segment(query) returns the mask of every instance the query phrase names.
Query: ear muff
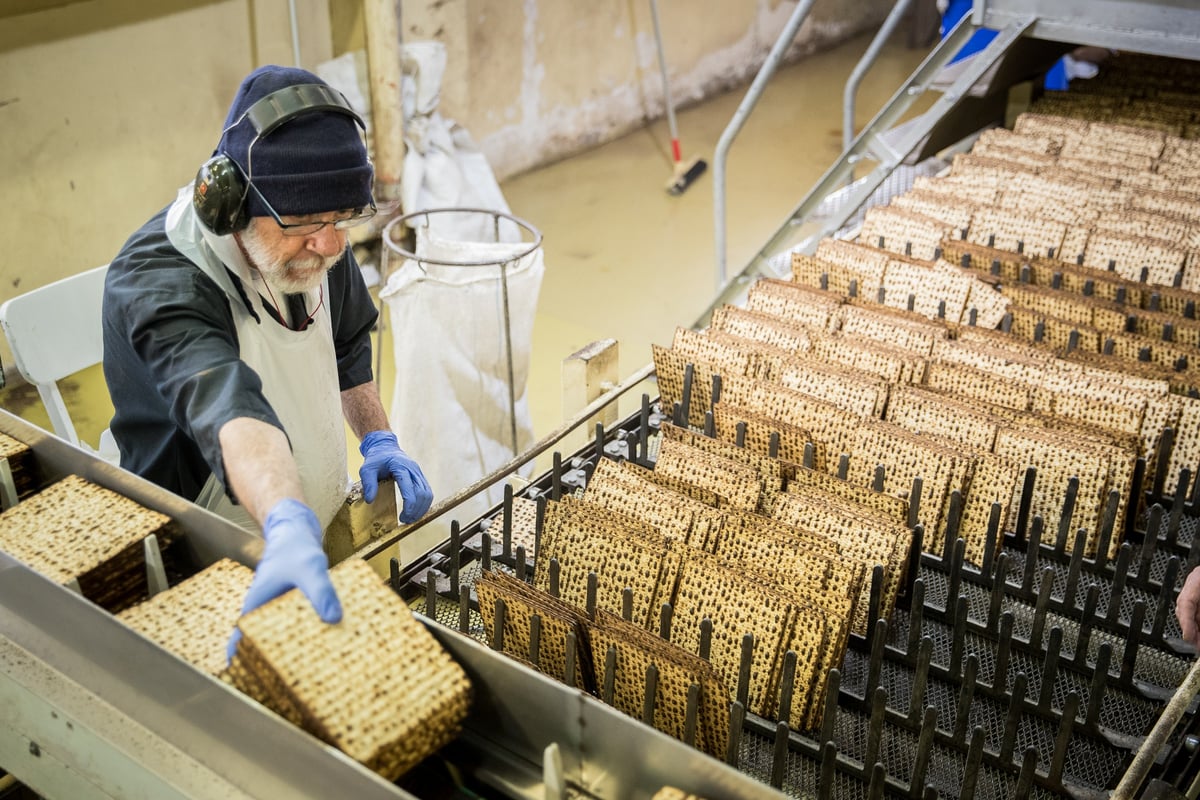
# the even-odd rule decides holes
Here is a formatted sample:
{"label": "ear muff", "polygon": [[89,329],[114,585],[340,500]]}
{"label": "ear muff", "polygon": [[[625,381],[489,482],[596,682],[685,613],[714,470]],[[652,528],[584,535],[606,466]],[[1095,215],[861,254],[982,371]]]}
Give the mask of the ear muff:
{"label": "ear muff", "polygon": [[249,221],[245,205],[246,183],[236,163],[228,155],[220,154],[211,158],[201,166],[194,181],[193,206],[200,221],[216,235],[223,236],[244,229]]}
{"label": "ear muff", "polygon": [[[226,235],[244,229],[250,221],[245,204],[248,180],[236,162],[225,153],[219,152],[201,166],[194,181],[193,206],[200,221],[216,235]],[[320,111],[340,113],[351,117],[362,131],[366,131],[365,123],[340,92],[322,84],[297,84],[277,90],[258,100],[222,133],[222,143],[228,131],[248,119],[255,129],[255,136],[249,147],[285,123],[303,114]]]}

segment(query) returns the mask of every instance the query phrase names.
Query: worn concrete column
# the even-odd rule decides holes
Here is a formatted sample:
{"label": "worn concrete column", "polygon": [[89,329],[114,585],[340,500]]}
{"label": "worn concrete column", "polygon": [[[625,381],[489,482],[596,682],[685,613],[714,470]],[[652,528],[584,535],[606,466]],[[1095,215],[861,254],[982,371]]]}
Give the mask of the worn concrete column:
{"label": "worn concrete column", "polygon": [[364,0],[365,32],[370,88],[374,146],[375,190],[376,197],[385,201],[399,199],[401,178],[405,151],[403,135],[403,117],[400,96],[401,74],[399,51],[400,42],[398,0]]}

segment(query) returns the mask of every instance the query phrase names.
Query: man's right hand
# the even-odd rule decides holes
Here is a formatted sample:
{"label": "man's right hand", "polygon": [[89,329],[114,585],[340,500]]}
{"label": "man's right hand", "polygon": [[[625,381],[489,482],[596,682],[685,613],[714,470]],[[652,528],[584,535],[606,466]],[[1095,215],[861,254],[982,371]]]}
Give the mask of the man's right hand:
{"label": "man's right hand", "polygon": [[[242,615],[297,587],[308,599],[323,622],[336,623],[342,619],[342,609],[328,574],[328,560],[321,546],[322,531],[315,513],[303,503],[291,498],[279,501],[268,513],[262,530],[267,543],[242,607]],[[235,629],[227,647],[227,655],[231,660],[241,635],[240,630]]]}

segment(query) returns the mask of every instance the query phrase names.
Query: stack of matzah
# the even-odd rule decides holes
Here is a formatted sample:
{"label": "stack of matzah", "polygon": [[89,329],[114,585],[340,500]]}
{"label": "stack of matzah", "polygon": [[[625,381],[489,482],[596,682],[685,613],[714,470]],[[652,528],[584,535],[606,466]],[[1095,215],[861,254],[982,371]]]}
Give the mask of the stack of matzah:
{"label": "stack of matzah", "polygon": [[[884,568],[884,582],[880,616],[890,617],[906,573],[912,534],[905,524],[875,509],[849,502],[840,497],[813,487],[796,485],[778,498],[773,513],[774,519],[832,540],[839,548],[845,560],[860,563],[869,571],[879,564]],[[856,602],[851,629],[864,636],[867,632],[867,612],[870,596],[870,584],[863,586],[860,602]]]}
{"label": "stack of matzah", "polygon": [[243,634],[229,670],[235,686],[391,781],[455,738],[470,706],[470,685],[464,672],[409,609],[362,560],[351,559],[337,565],[329,572],[343,609],[343,621],[331,625],[321,621],[305,597],[296,589],[245,615],[237,624]]}
{"label": "stack of matzah", "polygon": [[617,463],[603,458],[597,465],[585,489],[584,498],[588,503],[608,510],[611,514],[626,516],[652,528],[665,539],[700,549],[708,549],[724,514],[705,502],[660,484],[646,475],[646,471],[626,462]]}
{"label": "stack of matzah", "polygon": [[[590,693],[596,692],[594,671],[586,638],[585,617],[581,609],[557,599],[504,572],[484,571],[475,583],[480,611],[489,640],[495,646],[493,639],[497,599],[502,601],[504,609],[503,652],[532,666],[558,681],[566,681],[568,634],[575,634],[574,686]],[[541,620],[537,653],[532,648],[532,620],[535,614]]]}
{"label": "stack of matzah", "polygon": [[610,651],[614,660],[612,695],[612,706],[637,719],[643,718],[647,671],[652,664],[656,669],[656,686],[654,700],[653,727],[677,739],[685,739],[689,688],[694,684],[699,687],[699,703],[695,723],[694,743],[697,748],[717,758],[724,758],[729,738],[729,691],[712,665],[698,656],[610,613],[599,611],[595,619],[587,625],[593,663],[605,678]]}
{"label": "stack of matzah", "polygon": [[76,581],[83,595],[110,612],[116,613],[144,599],[148,593],[143,541],[149,534],[156,534],[160,547],[167,547],[176,536],[175,524],[165,515],[149,510],[130,499],[76,476],[72,475],[30,496],[0,515],[0,549],[61,585]]}
{"label": "stack of matzah", "polygon": [[745,309],[770,315],[800,327],[827,330],[838,307],[842,302],[842,297],[832,292],[822,291],[799,285],[795,282],[764,278],[757,281],[748,294]]}
{"label": "stack of matzah", "polygon": [[118,619],[171,652],[211,675],[218,675],[225,670],[227,663],[226,647],[240,614],[244,598],[253,578],[253,570],[229,559],[221,559],[173,587],[119,614]]}
{"label": "stack of matzah", "polygon": [[[796,467],[745,447],[739,447],[716,438],[711,438],[664,422],[660,427],[663,440],[659,453],[659,462],[663,457],[663,450],[666,449],[668,458],[688,459],[688,450],[680,450],[673,456],[672,451],[678,448],[668,442],[684,444],[687,448],[695,448],[728,461],[733,461],[748,466],[758,474],[757,505],[743,510],[763,511],[770,506],[775,496],[783,489],[786,476],[791,474]],[[659,471],[657,465],[654,474]]]}
{"label": "stack of matzah", "polygon": [[630,589],[633,597],[633,621],[649,630],[657,626],[661,604],[669,601],[681,560],[680,555],[668,549],[667,539],[654,528],[654,516],[639,513],[640,520],[612,513],[591,503],[564,498],[561,502],[547,504],[541,543],[542,551],[535,567],[534,586],[543,591],[550,591],[549,563],[552,558],[559,563],[559,598],[577,607],[587,608],[589,574],[597,575],[596,607],[621,614],[624,590]]}
{"label": "stack of matzah", "polygon": [[[810,335],[803,327],[765,312],[743,309],[732,306],[724,306],[714,310],[710,330],[723,332],[733,336],[770,345],[789,353],[804,352],[810,348]],[[774,295],[759,295],[774,298]]]}
{"label": "stack of matzah", "polygon": [[[737,686],[744,636],[750,634],[754,639],[748,690],[748,710],[770,717],[777,706],[779,683],[783,657],[788,648],[797,652],[797,685],[809,690],[816,682],[819,666],[826,658],[826,616],[816,608],[804,607],[762,575],[744,567],[730,568],[715,557],[693,552],[683,565],[676,594],[672,639],[689,652],[699,652],[702,622],[706,619],[713,621],[709,662],[730,689]],[[807,712],[809,705],[807,696],[800,696],[793,701]]]}
{"label": "stack of matzah", "polygon": [[859,240],[864,244],[925,261],[931,261],[938,257],[941,240],[955,231],[954,226],[916,211],[900,207],[885,206],[871,208],[866,212]]}

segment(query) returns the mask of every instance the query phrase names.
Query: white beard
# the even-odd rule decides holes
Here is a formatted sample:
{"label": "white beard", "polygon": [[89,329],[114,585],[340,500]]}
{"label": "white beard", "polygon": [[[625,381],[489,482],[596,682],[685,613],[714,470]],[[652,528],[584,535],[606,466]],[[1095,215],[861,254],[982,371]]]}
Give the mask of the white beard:
{"label": "white beard", "polygon": [[314,254],[297,256],[287,261],[281,262],[272,250],[251,227],[241,232],[240,241],[251,264],[271,287],[285,294],[302,294],[314,290],[320,285],[326,274],[343,256],[341,252],[329,257],[324,257]]}

